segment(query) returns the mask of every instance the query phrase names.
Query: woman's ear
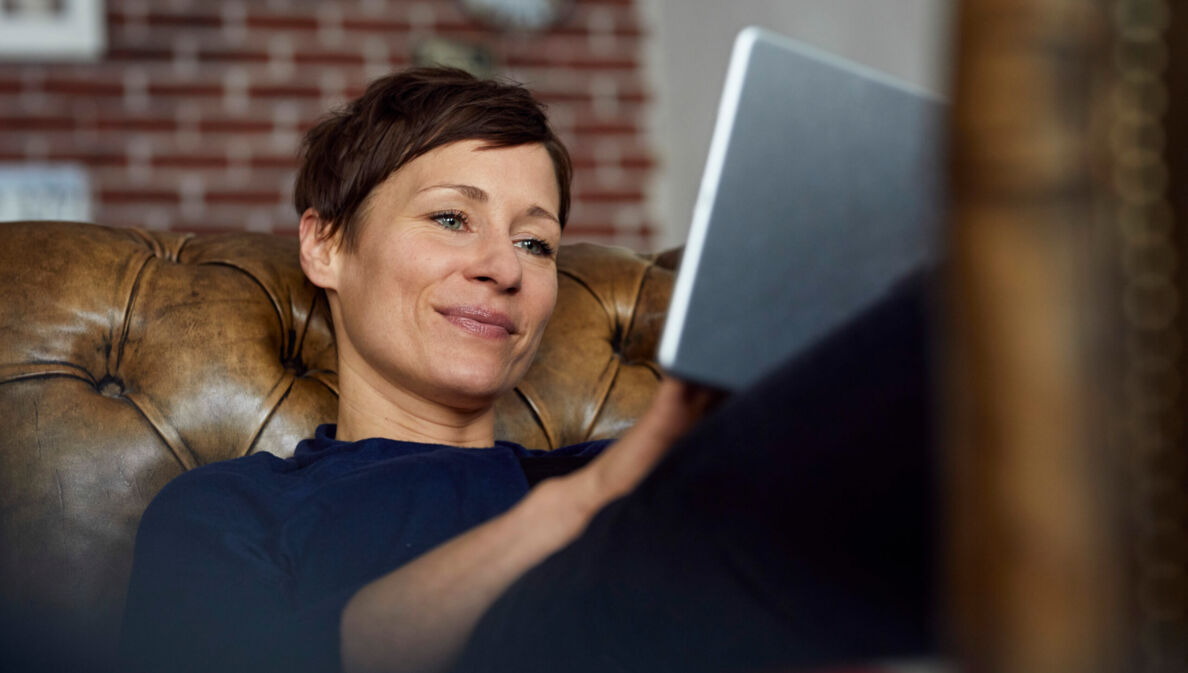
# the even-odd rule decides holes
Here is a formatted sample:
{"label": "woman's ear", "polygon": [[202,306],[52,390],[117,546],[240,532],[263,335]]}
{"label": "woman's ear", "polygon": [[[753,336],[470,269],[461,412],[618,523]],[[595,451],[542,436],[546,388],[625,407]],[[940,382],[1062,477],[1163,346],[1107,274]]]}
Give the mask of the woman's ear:
{"label": "woman's ear", "polygon": [[322,218],[316,210],[309,208],[302,214],[299,226],[300,252],[300,263],[305,274],[313,284],[324,289],[335,290],[337,285],[338,258],[340,254],[340,235],[329,233],[329,223]]}

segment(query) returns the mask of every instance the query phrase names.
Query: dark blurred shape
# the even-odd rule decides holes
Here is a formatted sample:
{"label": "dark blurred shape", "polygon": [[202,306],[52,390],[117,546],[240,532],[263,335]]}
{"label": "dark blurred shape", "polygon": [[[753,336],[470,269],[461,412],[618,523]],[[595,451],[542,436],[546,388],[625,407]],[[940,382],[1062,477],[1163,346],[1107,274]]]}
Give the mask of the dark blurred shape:
{"label": "dark blurred shape", "polygon": [[953,158],[954,199],[949,302],[950,352],[950,513],[953,627],[965,670],[1022,673],[1188,670],[1188,477],[1183,436],[1183,274],[1188,175],[1186,21],[1182,4],[1157,1],[967,0],[959,22]]}

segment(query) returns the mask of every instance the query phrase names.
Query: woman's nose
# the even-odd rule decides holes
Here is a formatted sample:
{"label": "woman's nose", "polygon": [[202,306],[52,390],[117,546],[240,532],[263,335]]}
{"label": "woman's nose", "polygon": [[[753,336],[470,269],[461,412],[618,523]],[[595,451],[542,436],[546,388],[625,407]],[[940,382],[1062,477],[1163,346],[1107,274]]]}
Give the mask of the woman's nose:
{"label": "woman's nose", "polygon": [[472,262],[469,275],[473,280],[492,283],[499,291],[513,293],[519,290],[523,276],[523,270],[521,260],[512,242],[505,236],[494,234],[480,235],[477,254]]}

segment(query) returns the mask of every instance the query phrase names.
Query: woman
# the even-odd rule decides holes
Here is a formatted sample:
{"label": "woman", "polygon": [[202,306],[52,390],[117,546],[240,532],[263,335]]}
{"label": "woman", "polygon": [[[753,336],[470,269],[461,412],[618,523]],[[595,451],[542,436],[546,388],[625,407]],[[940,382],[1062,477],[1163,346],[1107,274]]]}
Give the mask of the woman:
{"label": "woman", "polygon": [[[709,392],[667,380],[642,420],[612,447],[598,441],[545,454],[495,440],[493,401],[514,386],[530,365],[556,298],[555,256],[569,209],[570,160],[534,98],[517,86],[477,80],[459,71],[422,68],[380,79],[349,107],[319,124],[307,135],[295,198],[300,220],[301,268],[327,294],[338,344],[340,399],[337,426],[323,426],[287,460],[260,454],[191,471],[167,486],[146,511],[140,530],[121,649],[129,670],[272,670],[427,671],[492,667],[575,669],[567,658],[583,646],[602,652],[629,639],[617,632],[572,643],[574,634],[511,648],[532,613],[545,608],[569,610],[548,624],[580,623],[587,606],[578,594],[554,607],[547,595],[598,575],[584,565],[634,529],[615,512],[646,512],[650,503],[699,504],[687,487],[736,468],[767,473],[767,485],[801,468],[790,458],[763,457],[797,425],[771,417],[772,400],[794,400],[802,389],[787,383],[805,368],[731,402],[726,418],[747,420],[730,435],[689,435],[676,470],[693,469],[640,490],[635,487],[708,406]],[[762,541],[790,521],[747,517],[747,539],[694,544],[687,579],[733,607],[705,623],[747,621],[747,634],[759,634],[735,662],[748,665],[816,661],[844,652],[881,654],[920,647],[928,631],[919,624],[919,599],[894,603],[911,617],[895,628],[856,629],[860,645],[781,645],[795,620],[752,621],[772,607],[763,600],[730,601],[760,585],[776,591],[777,601],[831,593],[784,577],[786,548]],[[522,463],[547,462],[557,456],[591,458],[587,467],[530,487]],[[729,479],[716,491],[726,511],[766,503],[773,491]],[[613,555],[642,579],[661,558],[642,536]],[[742,576],[717,560],[720,543],[754,551]],[[912,392],[875,401],[891,411],[916,408]],[[691,528],[668,541],[667,551],[682,549],[708,532]],[[648,519],[670,531],[681,529],[679,508]],[[884,343],[919,336],[908,328],[874,331]],[[603,628],[637,605],[601,606]],[[684,590],[671,594],[656,580],[666,608],[679,610]],[[724,652],[747,641],[731,635],[716,646]],[[726,660],[694,654],[693,661],[719,668]],[[671,664],[672,645],[652,653]],[[913,593],[920,583],[915,571],[906,573]],[[770,509],[797,506],[789,495]],[[919,560],[918,540],[909,540],[913,562]],[[583,657],[597,671],[598,656]]]}

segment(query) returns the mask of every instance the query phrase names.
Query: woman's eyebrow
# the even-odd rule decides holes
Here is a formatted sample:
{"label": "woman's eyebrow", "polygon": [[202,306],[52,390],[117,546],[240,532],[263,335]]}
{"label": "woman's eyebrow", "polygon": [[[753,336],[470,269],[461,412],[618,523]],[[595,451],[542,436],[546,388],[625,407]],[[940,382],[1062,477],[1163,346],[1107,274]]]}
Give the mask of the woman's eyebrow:
{"label": "woman's eyebrow", "polygon": [[422,189],[417,193],[438,189],[449,189],[457,191],[470,200],[485,202],[489,199],[488,194],[483,190],[475,186],[463,184],[439,184],[429,186]]}
{"label": "woman's eyebrow", "polygon": [[528,212],[529,215],[535,217],[542,217],[550,220],[560,225],[559,219],[554,214],[539,206],[532,206]]}

